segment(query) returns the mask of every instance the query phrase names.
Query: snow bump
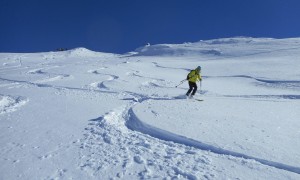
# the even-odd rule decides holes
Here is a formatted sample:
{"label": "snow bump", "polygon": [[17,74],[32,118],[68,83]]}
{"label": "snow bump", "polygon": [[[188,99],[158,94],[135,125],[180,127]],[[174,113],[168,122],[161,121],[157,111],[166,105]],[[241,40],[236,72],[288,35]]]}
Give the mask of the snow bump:
{"label": "snow bump", "polygon": [[15,97],[3,95],[0,95],[0,114],[3,114],[15,111],[20,107],[26,104],[29,101],[25,98],[21,97]]}

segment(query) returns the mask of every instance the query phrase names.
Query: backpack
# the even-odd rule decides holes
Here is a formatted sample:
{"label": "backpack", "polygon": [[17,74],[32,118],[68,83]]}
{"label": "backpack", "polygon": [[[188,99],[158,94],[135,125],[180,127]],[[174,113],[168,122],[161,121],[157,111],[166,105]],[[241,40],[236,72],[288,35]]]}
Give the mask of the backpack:
{"label": "backpack", "polygon": [[189,80],[190,79],[189,74],[194,70],[191,70],[188,74],[186,78],[186,80]]}

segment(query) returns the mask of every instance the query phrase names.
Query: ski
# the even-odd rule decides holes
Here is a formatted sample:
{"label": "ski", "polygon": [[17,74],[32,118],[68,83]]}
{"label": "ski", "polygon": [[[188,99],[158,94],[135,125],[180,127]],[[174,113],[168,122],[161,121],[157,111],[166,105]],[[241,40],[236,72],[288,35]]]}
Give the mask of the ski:
{"label": "ski", "polygon": [[187,97],[187,99],[199,101],[204,101],[204,99],[193,98]]}

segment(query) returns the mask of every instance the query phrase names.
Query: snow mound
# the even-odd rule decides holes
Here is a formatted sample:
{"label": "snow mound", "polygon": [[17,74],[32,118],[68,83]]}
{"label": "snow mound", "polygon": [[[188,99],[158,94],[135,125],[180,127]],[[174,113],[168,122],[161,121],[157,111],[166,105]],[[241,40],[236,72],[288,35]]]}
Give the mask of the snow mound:
{"label": "snow mound", "polygon": [[[272,51],[281,51],[286,50],[284,47],[288,44],[295,46],[294,48],[299,48],[298,46],[299,39],[296,38],[292,39],[285,39],[263,38],[241,37],[234,37],[230,38],[226,38],[209,40],[201,40],[197,42],[186,42],[182,44],[160,44],[152,45],[148,44],[135,50],[135,53],[132,53],[131,56],[181,56],[193,56],[206,58],[211,56],[213,59],[221,57],[232,57],[259,54],[263,53],[267,53],[266,48],[270,48],[269,44],[272,44]],[[250,52],[249,49],[253,49]],[[293,48],[290,48],[291,51]]]}
{"label": "snow mound", "polygon": [[74,57],[90,57],[97,56],[95,57],[103,56],[108,57],[113,56],[115,55],[110,53],[96,52],[83,47],[78,47],[80,48],[76,48],[68,51],[69,55],[69,56]]}
{"label": "snow mound", "polygon": [[24,98],[20,97],[16,97],[18,98],[2,95],[0,95],[0,114],[4,114],[10,112],[16,111],[20,106],[22,106],[27,103],[28,100]]}
{"label": "snow mound", "polygon": [[[225,44],[234,44],[249,43],[253,41],[255,41],[255,39],[250,37],[234,37],[232,38],[226,38],[216,39],[204,41],[207,42],[205,43],[218,45]],[[268,39],[270,39],[269,37]]]}
{"label": "snow mound", "polygon": [[186,44],[175,45],[159,44],[157,45],[147,45],[143,47],[136,49],[137,55],[146,56],[159,56],[157,55],[166,56],[183,56],[188,55],[186,56],[205,55],[219,56],[223,53],[222,52],[216,49],[204,48],[199,48],[201,47],[195,48],[184,45]]}
{"label": "snow mound", "polygon": [[81,47],[80,48],[76,48],[69,51],[69,54],[73,56],[91,56],[95,55],[95,52],[85,48]]}
{"label": "snow mound", "polygon": [[44,74],[46,73],[41,70],[43,69],[34,69],[27,72],[29,74]]}

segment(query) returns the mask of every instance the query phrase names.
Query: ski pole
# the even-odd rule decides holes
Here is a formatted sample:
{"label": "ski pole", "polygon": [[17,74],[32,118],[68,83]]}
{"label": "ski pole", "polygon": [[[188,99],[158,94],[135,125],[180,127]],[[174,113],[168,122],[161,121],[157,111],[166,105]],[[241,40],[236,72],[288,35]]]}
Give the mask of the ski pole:
{"label": "ski pole", "polygon": [[175,85],[176,88],[180,85],[185,81],[187,80],[185,79],[183,80],[176,86]]}
{"label": "ski pole", "polygon": [[202,87],[202,80],[200,80],[200,93],[201,95]]}

